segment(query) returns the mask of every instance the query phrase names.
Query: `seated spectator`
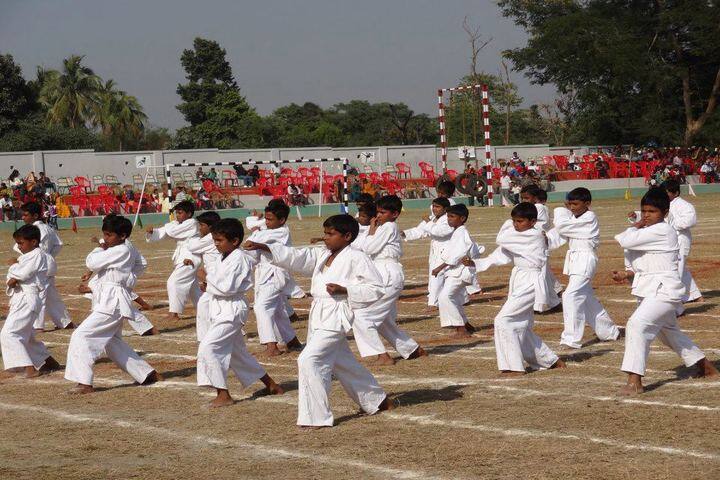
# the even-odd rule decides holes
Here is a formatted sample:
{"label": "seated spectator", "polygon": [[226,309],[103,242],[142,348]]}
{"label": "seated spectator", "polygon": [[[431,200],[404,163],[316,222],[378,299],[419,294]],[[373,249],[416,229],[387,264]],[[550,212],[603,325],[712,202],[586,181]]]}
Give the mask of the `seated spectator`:
{"label": "seated spectator", "polygon": [[713,183],[715,179],[715,172],[713,166],[710,161],[705,161],[701,167],[700,171],[704,176],[705,183]]}
{"label": "seated spectator", "polygon": [[197,193],[197,204],[200,210],[210,210],[214,209],[213,202],[207,191],[201,187]]}
{"label": "seated spectator", "polygon": [[6,195],[12,197],[13,193],[13,189],[9,187],[6,183],[0,183],[0,198],[5,196]]}
{"label": "seated spectator", "polygon": [[202,166],[200,166],[196,172],[195,175],[197,180],[200,181],[204,180],[206,177],[205,173],[203,170]]}
{"label": "seated spectator", "polygon": [[309,202],[307,196],[303,193],[301,189],[292,182],[290,182],[287,189],[288,197],[291,206],[306,206]]}
{"label": "seated spectator", "polygon": [[24,181],[27,190],[33,190],[34,187],[37,182],[37,179],[34,173],[31,170],[25,178]]}
{"label": "seated spectator", "polygon": [[179,186],[181,187],[177,187],[175,197],[175,203],[178,203],[187,200],[192,200],[192,198],[187,194],[184,186]]}
{"label": "seated spectator", "polygon": [[252,178],[253,182],[253,186],[257,184],[258,179],[260,176],[260,174],[258,165],[254,165],[252,169],[248,172],[248,175]]}
{"label": "seated spectator", "polygon": [[235,171],[238,178],[238,182],[246,187],[251,187],[253,184],[253,178],[249,175],[247,171],[242,164],[237,164],[233,166]]}
{"label": "seated spectator", "polygon": [[350,183],[349,194],[349,202],[356,202],[360,197],[362,193],[362,188],[359,181],[355,179]]}
{"label": "seated spectator", "polygon": [[598,174],[598,178],[609,178],[609,164],[602,159],[603,158],[598,158],[598,159],[595,163],[595,168]]}
{"label": "seated spectator", "polygon": [[22,184],[23,184],[23,180],[20,177],[19,171],[16,169],[14,169],[8,178],[8,181],[11,187],[17,187]]}
{"label": "seated spectator", "polygon": [[16,211],[14,207],[12,199],[8,193],[4,193],[0,200],[0,205],[2,216],[0,219],[0,221],[5,221],[6,217],[8,221],[12,221],[16,220]]}
{"label": "seated spectator", "polygon": [[40,172],[38,180],[38,183],[41,184],[45,191],[45,193],[49,193],[58,192],[55,184],[50,178],[46,176],[45,172]]}
{"label": "seated spectator", "polygon": [[214,183],[216,183],[218,178],[218,175],[214,167],[213,167],[207,175],[206,178]]}

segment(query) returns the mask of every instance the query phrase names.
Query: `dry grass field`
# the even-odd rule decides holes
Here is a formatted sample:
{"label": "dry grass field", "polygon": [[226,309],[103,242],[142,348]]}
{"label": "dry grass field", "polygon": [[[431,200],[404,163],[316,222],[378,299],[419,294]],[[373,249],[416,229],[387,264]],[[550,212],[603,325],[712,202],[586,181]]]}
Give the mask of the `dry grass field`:
{"label": "dry grass field", "polygon": [[[0,373],[0,478],[7,479],[247,478],[332,479],[344,478],[639,479],[720,479],[720,381],[693,379],[675,354],[658,342],[651,350],[646,393],[630,400],[614,396],[625,379],[620,369],[624,342],[598,343],[586,329],[587,347],[565,357],[569,368],[528,374],[521,378],[501,379],[497,376],[491,324],[506,295],[509,268],[494,269],[479,277],[485,293],[467,308],[479,332],[467,341],[452,340],[440,329],[438,317],[424,313],[428,242],[405,244],[406,288],[401,301],[399,323],[427,348],[429,357],[371,369],[399,406],[392,412],[363,417],[338,384],[333,385],[332,402],[337,421],[334,428],[307,432],[296,428],[296,353],[262,361],[268,372],[282,383],[288,393],[277,397],[260,396],[261,383],[243,391],[233,377],[230,388],[238,402],[230,408],[211,410],[205,406],[214,393],[196,387],[194,311],[189,309],[179,323],[165,321],[163,306],[147,313],[162,334],[140,338],[128,329],[127,339],[166,379],[150,387],[133,386],[132,379],[106,360],[96,365],[96,394],[79,397],[64,394],[71,386],[59,372],[28,381]],[[705,302],[690,305],[680,324],[716,363],[720,357],[720,226],[717,222],[720,194],[693,198],[700,219],[689,264],[705,296]],[[595,280],[596,293],[617,323],[625,324],[634,307],[629,287],[612,283],[610,270],[622,268],[622,253],[612,236],[627,227],[624,214],[637,206],[638,199],[600,201],[593,205],[601,220],[602,239],[599,274]],[[75,321],[81,322],[91,305],[75,292],[94,231],[61,232],[66,245],[59,258],[58,284]],[[173,243],[144,244],[139,231],[133,238],[151,264],[137,291],[156,305],[166,305],[165,281],[169,271]],[[471,209],[470,232],[491,250],[496,231],[510,209]],[[536,316],[536,330],[551,347],[557,347],[562,327],[562,312]],[[63,365],[71,331],[58,330],[39,334]],[[296,246],[321,232],[318,218],[290,222]],[[292,301],[302,320],[295,324],[301,341],[305,336],[309,299]],[[252,314],[246,327],[252,352],[260,352]],[[415,225],[424,211],[406,211],[399,220],[402,227]],[[0,233],[1,256],[10,257],[11,235]],[[551,265],[560,279],[564,251],[554,252]],[[7,298],[1,299],[0,312],[7,313]],[[302,287],[310,287],[308,278],[297,278]]]}

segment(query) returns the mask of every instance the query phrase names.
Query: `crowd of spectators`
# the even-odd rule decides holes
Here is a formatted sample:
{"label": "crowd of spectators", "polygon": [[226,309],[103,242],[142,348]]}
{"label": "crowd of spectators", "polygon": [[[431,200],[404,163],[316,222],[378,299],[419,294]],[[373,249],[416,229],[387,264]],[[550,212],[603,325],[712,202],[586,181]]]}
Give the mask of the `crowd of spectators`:
{"label": "crowd of spectators", "polygon": [[37,202],[46,207],[45,210],[49,216],[53,212],[58,195],[57,188],[53,181],[42,172],[37,175],[33,172],[29,172],[25,177],[21,176],[18,170],[13,169],[6,181],[0,182],[0,206],[2,214],[0,221],[15,221],[20,219],[20,206],[25,203],[30,202]]}

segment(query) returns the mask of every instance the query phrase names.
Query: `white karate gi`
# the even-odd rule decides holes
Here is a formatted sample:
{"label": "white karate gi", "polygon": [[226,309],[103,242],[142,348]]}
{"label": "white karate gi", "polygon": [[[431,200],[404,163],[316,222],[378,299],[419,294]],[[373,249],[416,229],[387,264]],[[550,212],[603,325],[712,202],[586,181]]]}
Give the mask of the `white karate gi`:
{"label": "white karate gi", "polygon": [[595,213],[589,210],[576,218],[571,211],[564,207],[559,207],[554,210],[554,221],[555,229],[547,235],[551,237],[556,234],[560,236],[563,242],[568,241],[569,247],[566,253],[563,273],[569,276],[568,283],[562,296],[564,327],[560,343],[573,348],[581,348],[585,323],[591,326],[600,340],[615,340],[620,336],[620,331],[596,297],[592,287],[592,281],[596,272],[598,259],[597,250],[600,243],[600,234],[598,221]]}
{"label": "white karate gi", "polygon": [[[254,251],[250,252],[257,262],[255,269],[253,310],[256,318],[259,340],[261,344],[274,343],[281,343],[286,344],[296,337],[296,333],[290,322],[287,306],[288,302],[288,293],[293,290],[296,285],[292,277],[286,270],[271,263],[270,254]],[[254,231],[248,238],[249,241],[265,244],[279,244],[287,246],[291,245],[290,231],[286,225],[276,229],[262,229]]]}
{"label": "white karate gi", "polygon": [[[552,225],[550,221],[548,208],[545,204],[539,203],[535,204],[537,211],[537,220],[535,226],[536,229],[547,233],[552,229]],[[549,258],[544,267],[544,273],[549,290],[551,290],[557,294],[563,290],[562,286],[555,276],[550,267]],[[537,310],[535,311],[542,312],[546,310]]]}
{"label": "white karate gi", "polygon": [[436,276],[432,276],[432,270],[442,263],[440,259],[447,243],[453,235],[453,228],[448,225],[446,215],[443,215],[439,218],[432,217],[428,222],[423,221],[416,227],[404,231],[405,237],[405,241],[412,241],[424,238],[431,238],[428,262],[428,306],[438,306],[438,297],[442,289],[445,277],[445,271]]}
{"label": "white karate gi", "polygon": [[25,254],[21,254],[16,263],[9,267],[7,274],[7,279],[15,278],[19,282],[14,288],[6,287],[6,292],[10,299],[8,314],[0,334],[0,348],[5,370],[31,366],[40,369],[50,355],[44,344],[35,338],[33,324],[42,307],[40,292],[46,287],[48,270],[47,258],[52,258],[45,254],[39,247]]}
{"label": "white karate gi", "polygon": [[247,349],[244,340],[243,326],[246,322],[249,310],[245,294],[252,286],[252,271],[255,261],[237,248],[224,259],[219,255],[212,255],[204,266],[208,272],[206,281],[207,287],[203,297],[207,299],[208,312],[207,327],[200,339],[197,357],[197,382],[199,386],[209,386],[219,389],[227,389],[227,375],[231,368],[245,388],[267,374],[264,369]]}
{"label": "white karate gi", "polygon": [[193,305],[197,305],[201,293],[199,289],[196,273],[197,269],[195,262],[193,266],[184,265],[184,260],[192,257],[191,253],[187,251],[186,245],[189,240],[198,236],[198,229],[197,222],[193,217],[181,223],[173,221],[161,227],[154,229],[153,234],[146,234],[146,241],[151,242],[159,241],[166,237],[173,239],[177,242],[172,258],[174,269],[167,281],[169,313],[182,314],[187,300],[190,299]]}
{"label": "white karate gi", "polygon": [[[202,237],[196,237],[189,240],[187,244],[187,250],[194,255],[190,258],[195,263],[196,268],[199,268],[201,262],[206,273],[206,276],[213,274],[213,269],[215,262],[220,260],[221,255],[215,246],[212,234],[208,234]],[[201,341],[210,324],[210,294],[203,292],[196,306],[196,332],[197,340]]]}
{"label": "white karate gi", "polygon": [[543,267],[547,260],[547,241],[542,232],[535,228],[522,232],[516,231],[510,219],[503,224],[497,237],[498,248],[488,257],[475,261],[478,272],[485,271],[492,266],[515,263],[510,277],[508,297],[494,321],[494,337],[498,367],[502,371],[525,371],[524,361],[535,369],[547,369],[557,362],[558,357],[532,330],[534,319],[533,309],[546,308],[549,294]]}
{"label": "white karate gi", "polygon": [[98,247],[89,254],[86,260],[86,267],[97,274],[97,280],[93,292],[94,299],[92,312],[72,334],[67,356],[65,379],[86,385],[93,385],[93,364],[105,352],[114,363],[129,374],[139,383],[143,383],[154,370],[122,339],[123,318],[132,318],[133,310],[130,287],[136,280],[133,274],[136,256],[126,243],[106,249]]}
{"label": "white karate gi", "polygon": [[472,240],[466,227],[463,225],[454,230],[451,237],[446,243],[438,261],[438,265],[444,263],[449,266],[443,270],[445,279],[438,301],[441,325],[443,327],[463,327],[468,321],[464,308],[467,299],[466,294],[466,288],[476,276],[475,268],[463,265],[462,261],[465,256],[476,257],[480,255],[473,252],[477,247]]}
{"label": "white karate gi", "polygon": [[683,302],[693,301],[703,296],[699,289],[687,266],[686,262],[689,255],[692,241],[691,228],[697,224],[697,218],[695,209],[693,205],[680,197],[677,197],[671,201],[667,222],[676,230],[680,249],[679,254],[679,270],[683,283],[687,289],[686,293],[683,297]]}
{"label": "white karate gi", "polygon": [[371,305],[356,312],[354,335],[358,349],[362,357],[378,355],[386,353],[385,347],[380,337],[385,338],[403,358],[407,359],[419,346],[412,338],[397,325],[397,303],[404,286],[404,277],[403,270],[400,260],[402,253],[400,232],[396,222],[388,222],[377,227],[375,234],[366,236],[363,242],[355,247],[360,249],[372,259],[383,280],[384,294],[380,299]]}
{"label": "white karate gi", "polygon": [[621,369],[626,372],[644,376],[651,343],[657,337],[679,355],[688,367],[705,358],[703,352],[680,329],[677,322],[676,311],[686,293],[678,268],[680,247],[675,229],[667,223],[663,222],[639,229],[632,227],[614,237],[626,252],[627,260],[635,274],[633,279],[632,294],[639,299],[639,305],[629,320],[626,327],[625,352]]}
{"label": "white karate gi", "polygon": [[[312,277],[311,287],[312,301],[309,315],[307,344],[298,358],[299,376],[298,425],[309,426],[333,426],[333,416],[328,399],[333,374],[342,385],[349,396],[368,414],[376,413],[386,395],[371,373],[358,362],[349,347],[346,336],[353,327],[354,312],[379,300],[384,292],[382,277],[368,256],[355,248],[346,247],[338,253],[329,267],[325,265],[332,252],[324,248],[312,248],[296,249],[275,243],[267,246],[271,249],[274,263],[291,271]],[[330,295],[326,289],[330,282],[347,288],[347,295]]]}
{"label": "white karate gi", "polygon": [[[41,234],[40,249],[50,256],[53,260],[48,266],[47,285],[40,291],[41,308],[34,322],[33,328],[38,329],[44,329],[46,315],[50,319],[57,328],[64,328],[72,321],[68,311],[57,289],[55,282],[55,278],[57,271],[57,267],[54,260],[57,256],[62,249],[63,243],[54,229],[43,222],[38,220],[32,224],[39,229]],[[20,253],[16,243],[13,248],[17,253]]]}

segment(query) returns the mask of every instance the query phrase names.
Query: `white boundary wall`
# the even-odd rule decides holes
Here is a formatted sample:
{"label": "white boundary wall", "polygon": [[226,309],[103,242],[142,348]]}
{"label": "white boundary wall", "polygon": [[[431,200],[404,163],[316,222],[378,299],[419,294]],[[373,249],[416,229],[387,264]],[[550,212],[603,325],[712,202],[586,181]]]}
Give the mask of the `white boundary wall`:
{"label": "white boundary wall", "polygon": [[[362,152],[374,152],[375,160],[371,165],[376,172],[383,172],[400,162],[408,164],[414,177],[420,177],[419,162],[424,161],[434,166],[436,172],[440,172],[440,149],[434,145],[412,145],[408,146],[394,146],[335,148],[324,147],[306,148],[228,150],[209,149],[123,152],[96,152],[88,150],[17,152],[0,152],[0,180],[8,177],[14,167],[24,176],[30,171],[38,172],[43,171],[51,178],[84,176],[90,179],[95,175],[115,175],[121,183],[133,184],[133,175],[142,173],[135,168],[135,155],[153,155],[157,165],[185,162],[189,163],[264,160],[286,160],[302,158],[347,157],[351,165],[363,171],[360,156]],[[550,147],[546,145],[492,146],[493,161],[510,158],[513,152],[517,152],[522,159],[538,158],[544,155],[567,154],[570,148],[574,148],[576,154],[581,155],[594,151],[597,147]],[[447,168],[462,171],[464,164],[458,157],[456,149],[449,149]],[[476,146],[478,160],[484,158],[484,146]],[[330,173],[341,173],[333,170],[331,165]]]}

